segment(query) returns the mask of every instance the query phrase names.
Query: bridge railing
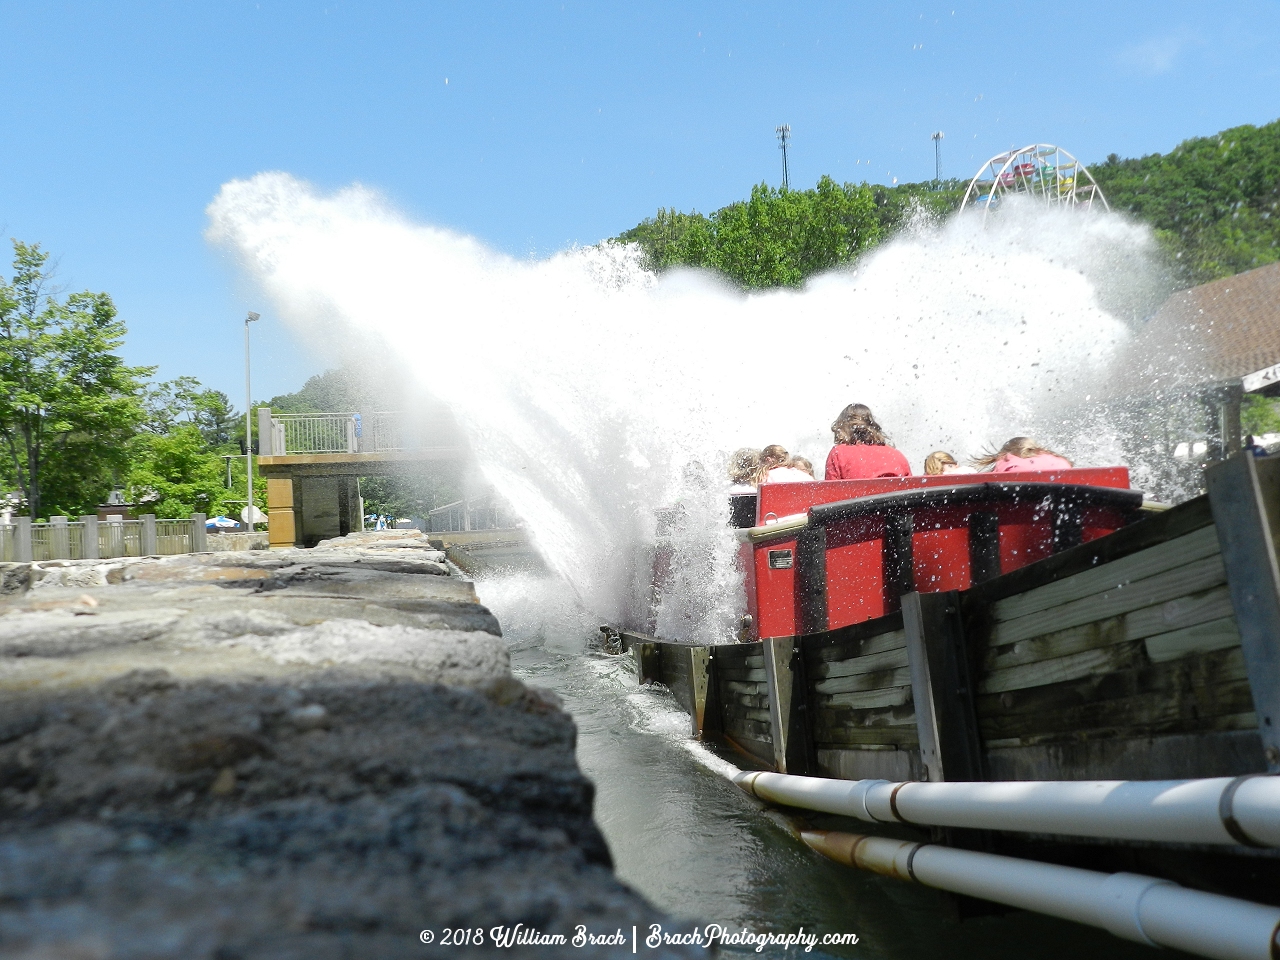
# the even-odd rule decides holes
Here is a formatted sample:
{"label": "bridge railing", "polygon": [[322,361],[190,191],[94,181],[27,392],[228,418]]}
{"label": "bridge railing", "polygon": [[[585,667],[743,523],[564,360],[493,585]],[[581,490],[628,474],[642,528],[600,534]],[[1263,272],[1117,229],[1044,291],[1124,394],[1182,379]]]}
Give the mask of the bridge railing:
{"label": "bridge railing", "polygon": [[332,453],[355,453],[359,450],[360,415],[351,413],[315,414],[280,414],[270,414],[270,453],[276,455],[321,454]]}
{"label": "bridge railing", "polygon": [[403,451],[435,446],[453,446],[460,442],[453,424],[442,420],[422,421],[399,411],[379,411],[367,413],[275,413],[264,407],[259,409],[259,450],[263,456],[289,456],[315,454],[347,454]]}
{"label": "bridge railing", "polygon": [[207,551],[206,518],[205,514],[193,514],[190,519],[158,519],[153,515],[145,515],[135,520],[101,520],[95,516],[82,517],[77,520],[56,516],[46,523],[33,522],[28,517],[18,517],[7,523],[0,523],[0,562],[18,562],[172,555]]}

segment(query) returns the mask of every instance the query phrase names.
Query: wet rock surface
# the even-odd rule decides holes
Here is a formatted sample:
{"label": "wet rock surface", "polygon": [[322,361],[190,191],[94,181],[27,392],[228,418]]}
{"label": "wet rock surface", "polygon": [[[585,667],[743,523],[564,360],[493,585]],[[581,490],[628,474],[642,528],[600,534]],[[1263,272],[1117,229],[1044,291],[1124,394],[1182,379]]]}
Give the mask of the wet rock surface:
{"label": "wet rock surface", "polygon": [[[311,550],[207,554],[170,558],[3,565],[0,604],[0,956],[28,958],[343,958],[495,955],[493,946],[439,947],[444,928],[526,927],[571,938],[577,925],[608,933],[666,919],[614,879],[607,848],[591,818],[593,790],[574,762],[574,725],[552,696],[513,679],[497,622],[420,538],[356,536]],[[616,955],[620,949],[528,946],[502,955]],[[429,928],[438,942],[428,948],[418,937]]]}

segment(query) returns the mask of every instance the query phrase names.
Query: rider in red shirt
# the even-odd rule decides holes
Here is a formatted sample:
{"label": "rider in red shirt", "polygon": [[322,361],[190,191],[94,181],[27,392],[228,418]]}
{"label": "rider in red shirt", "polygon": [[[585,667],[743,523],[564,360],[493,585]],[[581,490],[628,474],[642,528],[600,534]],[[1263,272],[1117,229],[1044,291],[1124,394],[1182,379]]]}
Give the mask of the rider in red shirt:
{"label": "rider in red shirt", "polygon": [[868,479],[882,477],[903,477],[911,475],[911,468],[905,456],[887,443],[887,438],[868,407],[861,404],[851,404],[846,407],[832,425],[835,443],[826,461],[825,480],[856,479]]}

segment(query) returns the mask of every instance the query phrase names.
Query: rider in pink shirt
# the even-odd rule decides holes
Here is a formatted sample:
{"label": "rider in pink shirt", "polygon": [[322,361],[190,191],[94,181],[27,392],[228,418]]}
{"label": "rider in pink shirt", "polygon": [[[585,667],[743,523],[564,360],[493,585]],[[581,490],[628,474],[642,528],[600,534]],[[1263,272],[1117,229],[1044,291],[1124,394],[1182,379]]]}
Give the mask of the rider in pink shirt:
{"label": "rider in pink shirt", "polygon": [[1072,462],[1058,454],[1040,446],[1033,439],[1026,437],[1016,437],[1011,439],[999,450],[974,459],[973,464],[979,468],[989,468],[994,473],[1002,473],[1061,470],[1073,468]]}

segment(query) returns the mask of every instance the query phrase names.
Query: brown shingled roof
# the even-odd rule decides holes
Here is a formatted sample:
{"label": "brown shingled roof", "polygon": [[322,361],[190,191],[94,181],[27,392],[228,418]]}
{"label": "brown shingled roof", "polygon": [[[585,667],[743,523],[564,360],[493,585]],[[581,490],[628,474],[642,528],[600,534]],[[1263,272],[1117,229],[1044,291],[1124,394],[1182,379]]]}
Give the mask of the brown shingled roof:
{"label": "brown shingled roof", "polygon": [[1158,382],[1199,383],[1237,379],[1280,362],[1280,263],[1275,263],[1174,294],[1150,318],[1132,342],[1129,350],[1130,369],[1150,376]]}

